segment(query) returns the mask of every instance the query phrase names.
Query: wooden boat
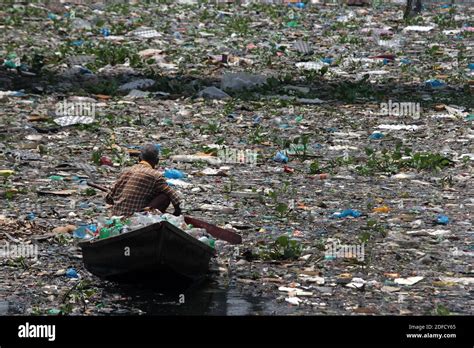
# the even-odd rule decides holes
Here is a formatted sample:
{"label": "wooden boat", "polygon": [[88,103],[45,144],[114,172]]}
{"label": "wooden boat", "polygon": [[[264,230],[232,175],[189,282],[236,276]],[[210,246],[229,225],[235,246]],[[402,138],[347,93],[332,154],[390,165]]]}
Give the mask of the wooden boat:
{"label": "wooden boat", "polygon": [[82,249],[84,266],[93,274],[104,279],[118,282],[135,283],[152,283],[169,287],[178,286],[191,283],[204,277],[208,271],[210,259],[215,255],[214,249],[191,236],[168,222],[159,222],[137,230],[104,239],[90,241],[78,243]]}

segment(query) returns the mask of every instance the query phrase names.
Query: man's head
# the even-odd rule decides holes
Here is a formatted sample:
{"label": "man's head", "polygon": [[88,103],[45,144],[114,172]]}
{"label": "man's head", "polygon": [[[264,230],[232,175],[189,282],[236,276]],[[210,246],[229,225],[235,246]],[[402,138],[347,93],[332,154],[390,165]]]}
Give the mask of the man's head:
{"label": "man's head", "polygon": [[140,160],[148,162],[148,163],[154,167],[158,164],[159,160],[159,154],[158,150],[155,145],[151,144],[146,144],[146,145],[142,147],[140,155]]}

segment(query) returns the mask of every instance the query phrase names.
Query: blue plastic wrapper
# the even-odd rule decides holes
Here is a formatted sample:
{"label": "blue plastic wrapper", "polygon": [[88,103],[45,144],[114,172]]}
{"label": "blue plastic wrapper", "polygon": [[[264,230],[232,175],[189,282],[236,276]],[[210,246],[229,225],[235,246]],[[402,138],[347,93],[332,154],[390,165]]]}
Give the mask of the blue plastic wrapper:
{"label": "blue plastic wrapper", "polygon": [[76,41],[72,41],[70,44],[73,46],[82,46],[84,42],[83,40],[74,40]]}
{"label": "blue plastic wrapper", "polygon": [[110,30],[107,28],[102,28],[100,31],[103,36],[106,37],[110,35]]}
{"label": "blue plastic wrapper", "polygon": [[279,151],[275,156],[273,159],[274,161],[282,163],[287,163],[289,159],[288,158],[283,152]]}
{"label": "blue plastic wrapper", "polygon": [[36,217],[34,213],[32,212],[31,212],[27,214],[27,220],[31,221],[35,219]]}
{"label": "blue plastic wrapper", "polygon": [[356,210],[351,209],[347,209],[340,212],[337,212],[333,213],[332,217],[335,218],[342,218],[351,216],[352,217],[359,217],[363,214],[362,213]]}
{"label": "blue plastic wrapper", "polygon": [[74,268],[70,268],[68,269],[67,269],[66,273],[66,277],[71,278],[79,278],[79,276],[77,272]]}
{"label": "blue plastic wrapper", "polygon": [[438,224],[442,224],[445,225],[449,223],[449,217],[444,215],[439,215],[436,220]]}
{"label": "blue plastic wrapper", "polygon": [[412,63],[412,62],[411,60],[406,58],[402,58],[401,61],[401,63],[407,65]]}
{"label": "blue plastic wrapper", "polygon": [[434,79],[432,79],[425,82],[427,86],[428,86],[432,88],[440,88],[445,86],[446,84],[446,83],[440,80]]}
{"label": "blue plastic wrapper", "polygon": [[474,70],[474,63],[470,63],[469,62],[468,67],[470,70]]}
{"label": "blue plastic wrapper", "polygon": [[166,169],[164,173],[165,178],[170,179],[180,179],[185,178],[186,175],[182,172],[176,169]]}
{"label": "blue plastic wrapper", "polygon": [[369,137],[371,139],[377,140],[383,138],[384,136],[384,134],[383,133],[376,132],[372,133]]}
{"label": "blue plastic wrapper", "polygon": [[294,7],[302,9],[305,7],[305,3],[301,2],[297,2],[299,3],[289,3],[288,6],[290,7]]}
{"label": "blue plastic wrapper", "polygon": [[324,58],[320,59],[323,63],[330,64],[332,64],[334,60],[332,59],[334,58]]}

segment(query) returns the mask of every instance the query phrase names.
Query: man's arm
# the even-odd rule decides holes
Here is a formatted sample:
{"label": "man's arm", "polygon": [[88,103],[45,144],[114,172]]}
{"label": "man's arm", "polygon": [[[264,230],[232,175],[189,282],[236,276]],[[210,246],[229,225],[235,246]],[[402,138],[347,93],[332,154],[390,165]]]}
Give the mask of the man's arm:
{"label": "man's arm", "polygon": [[113,205],[114,203],[113,196],[115,192],[115,184],[114,186],[107,194],[105,198],[105,202],[108,204]]}
{"label": "man's arm", "polygon": [[179,197],[177,193],[167,184],[166,180],[163,176],[159,175],[157,175],[156,181],[157,185],[156,192],[157,194],[161,192],[167,195],[170,199],[171,203],[175,209],[174,214],[175,216],[181,215],[181,210],[180,206],[181,202]]}

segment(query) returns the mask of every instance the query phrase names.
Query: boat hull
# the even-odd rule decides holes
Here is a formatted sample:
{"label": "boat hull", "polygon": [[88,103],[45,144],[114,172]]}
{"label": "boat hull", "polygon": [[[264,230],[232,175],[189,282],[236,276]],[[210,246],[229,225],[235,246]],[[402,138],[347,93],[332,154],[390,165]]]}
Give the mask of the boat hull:
{"label": "boat hull", "polygon": [[104,279],[117,282],[132,283],[152,283],[166,285],[179,285],[193,282],[203,278],[208,271],[210,258],[215,254],[213,249],[184,232],[168,222],[161,222],[140,229],[109,238],[85,242],[78,244],[82,249],[84,266],[93,274]]}

